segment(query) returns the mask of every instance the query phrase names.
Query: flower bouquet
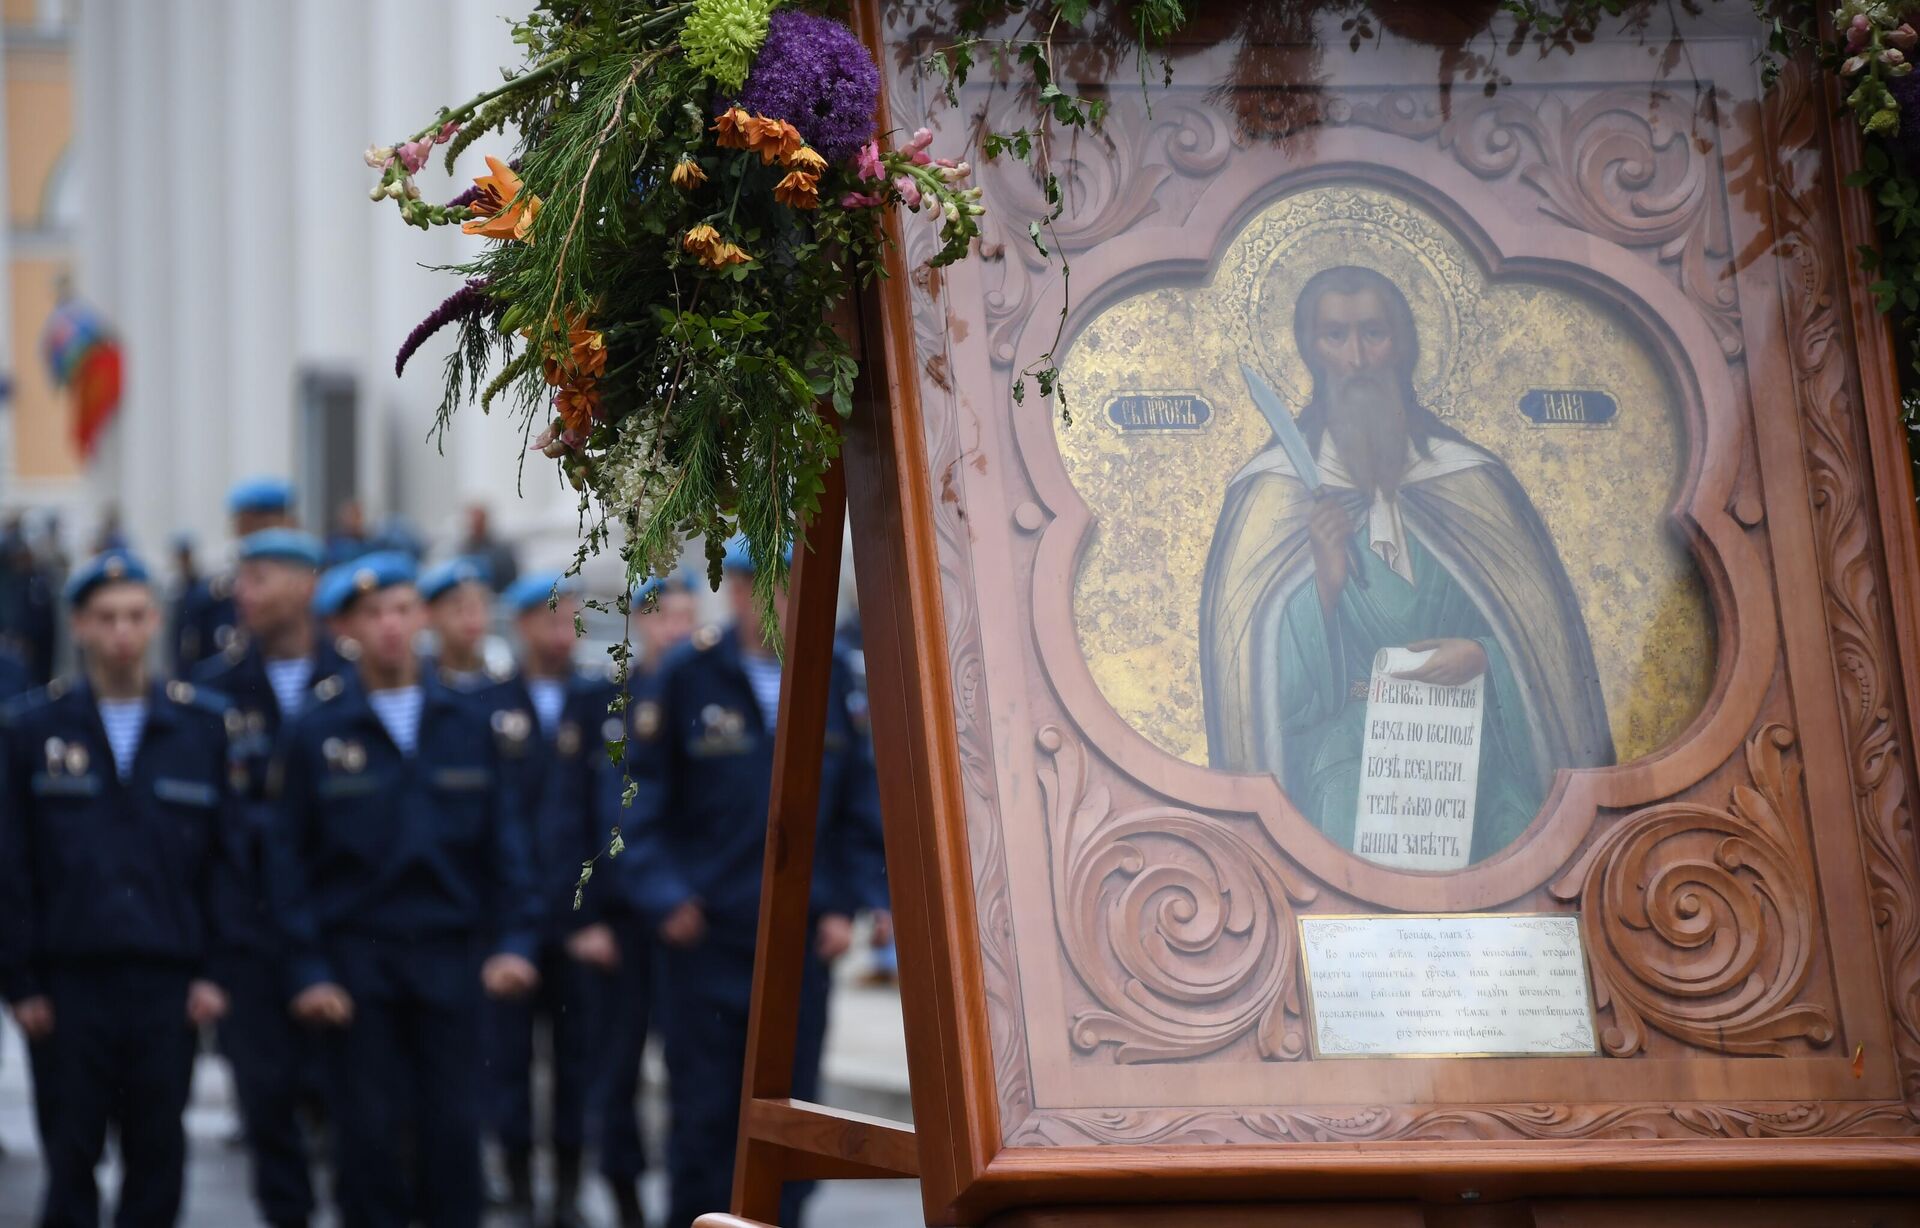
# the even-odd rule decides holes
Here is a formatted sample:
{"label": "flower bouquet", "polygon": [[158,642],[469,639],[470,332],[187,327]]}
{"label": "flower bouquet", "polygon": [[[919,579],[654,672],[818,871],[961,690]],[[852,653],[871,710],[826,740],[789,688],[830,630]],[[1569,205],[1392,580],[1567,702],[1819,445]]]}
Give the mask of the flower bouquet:
{"label": "flower bouquet", "polygon": [[[441,425],[461,402],[508,403],[525,417],[531,448],[554,460],[581,496],[582,558],[612,542],[616,524],[630,582],[673,570],[688,537],[703,535],[716,582],[724,542],[742,533],[757,563],[756,592],[769,609],[800,521],[816,507],[824,473],[839,448],[836,415],[849,414],[856,365],[830,318],[853,288],[880,271],[882,210],[897,206],[931,217],[944,242],[934,264],[960,259],[979,230],[979,189],[967,185],[969,166],[932,159],[929,132],[890,146],[874,131],[880,73],[863,43],[838,20],[763,0],[544,0],[515,30],[529,63],[497,88],[441,113],[407,140],[368,149],[376,200],[391,200],[413,226],[457,225],[476,242],[473,256],[453,269],[464,281],[407,339],[395,361],[399,371],[431,335],[450,327],[458,338],[446,362]],[[442,145],[448,170],[461,151],[512,127],[520,139],[510,158],[491,154],[471,189],[441,205],[426,201],[414,177]]]}

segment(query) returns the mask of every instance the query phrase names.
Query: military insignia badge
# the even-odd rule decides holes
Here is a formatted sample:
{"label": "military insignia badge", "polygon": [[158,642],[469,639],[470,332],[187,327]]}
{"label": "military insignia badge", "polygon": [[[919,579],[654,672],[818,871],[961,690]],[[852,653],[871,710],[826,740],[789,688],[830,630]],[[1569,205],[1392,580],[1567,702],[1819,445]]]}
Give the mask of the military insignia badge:
{"label": "military insignia badge", "polygon": [[567,721],[562,723],[556,735],[556,748],[559,754],[570,757],[579,753],[582,742],[582,733],[578,724],[572,721]]}
{"label": "military insignia badge", "polygon": [[67,745],[64,758],[65,768],[69,775],[80,776],[87,774],[89,764],[89,755],[85,745],[77,743]]}
{"label": "military insignia badge", "polygon": [[658,701],[647,700],[638,704],[635,708],[633,719],[634,736],[644,741],[651,740],[658,735],[662,722],[662,712]]}
{"label": "military insignia badge", "polygon": [[65,771],[66,744],[63,739],[56,737],[49,737],[46,741],[44,749],[47,770],[50,775],[59,775]]}

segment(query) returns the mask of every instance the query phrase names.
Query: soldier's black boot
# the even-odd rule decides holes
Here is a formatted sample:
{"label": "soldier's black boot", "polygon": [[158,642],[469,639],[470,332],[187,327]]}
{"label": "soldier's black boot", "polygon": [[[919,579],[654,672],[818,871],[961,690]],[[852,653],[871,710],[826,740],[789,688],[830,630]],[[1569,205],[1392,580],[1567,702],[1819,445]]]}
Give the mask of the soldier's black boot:
{"label": "soldier's black boot", "polygon": [[516,1228],[532,1228],[534,1221],[533,1212],[532,1153],[530,1149],[510,1148],[505,1151],[505,1163],[508,1186],[508,1196],[505,1209],[508,1222]]}
{"label": "soldier's black boot", "polygon": [[615,1181],[611,1184],[618,1213],[618,1228],[649,1228],[640,1196],[638,1182]]}
{"label": "soldier's black boot", "polygon": [[580,1148],[555,1147],[554,1196],[549,1228],[586,1228],[579,1209],[579,1194],[582,1164],[582,1152]]}

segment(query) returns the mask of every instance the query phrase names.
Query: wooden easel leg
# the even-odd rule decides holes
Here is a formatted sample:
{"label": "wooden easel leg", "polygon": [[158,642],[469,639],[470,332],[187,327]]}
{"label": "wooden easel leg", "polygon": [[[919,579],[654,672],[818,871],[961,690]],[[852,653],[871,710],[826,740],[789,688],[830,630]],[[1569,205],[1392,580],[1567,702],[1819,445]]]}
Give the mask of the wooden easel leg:
{"label": "wooden easel leg", "polygon": [[777,1218],[782,1184],[789,1177],[788,1151],[753,1138],[754,1101],[787,1099],[791,1094],[820,795],[825,714],[833,667],[833,646],[845,516],[845,489],[842,465],[837,459],[827,473],[818,511],[806,525],[804,549],[795,551],[784,630],[785,660],[777,723],[740,1127],[732,1201],[733,1214],[771,1223]]}

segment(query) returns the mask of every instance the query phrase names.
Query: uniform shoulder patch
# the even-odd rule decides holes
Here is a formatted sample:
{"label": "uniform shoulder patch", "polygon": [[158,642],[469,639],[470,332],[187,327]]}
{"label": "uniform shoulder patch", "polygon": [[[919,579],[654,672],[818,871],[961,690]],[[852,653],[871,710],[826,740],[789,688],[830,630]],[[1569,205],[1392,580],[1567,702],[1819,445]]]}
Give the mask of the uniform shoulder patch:
{"label": "uniform shoulder patch", "polygon": [[54,678],[48,682],[44,689],[44,694],[47,699],[56,700],[67,694],[71,685],[70,680],[63,676]]}
{"label": "uniform shoulder patch", "polygon": [[227,646],[222,655],[227,662],[237,664],[245,657],[248,647],[248,642],[244,634],[236,634],[233,639]]}
{"label": "uniform shoulder patch", "polygon": [[177,679],[167,682],[165,690],[167,697],[176,704],[185,705],[190,705],[194,702],[197,692],[193,684]]}
{"label": "uniform shoulder patch", "polygon": [[319,702],[327,702],[336,698],[345,691],[345,683],[337,676],[329,676],[316,683],[312,689],[312,695]]}
{"label": "uniform shoulder patch", "polygon": [[707,624],[696,630],[691,637],[691,642],[696,649],[703,652],[710,650],[719,644],[723,636],[723,630],[716,624]]}
{"label": "uniform shoulder patch", "polygon": [[344,660],[351,662],[357,661],[360,655],[360,648],[357,641],[345,637],[341,637],[335,640],[334,648],[336,653]]}

